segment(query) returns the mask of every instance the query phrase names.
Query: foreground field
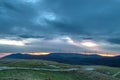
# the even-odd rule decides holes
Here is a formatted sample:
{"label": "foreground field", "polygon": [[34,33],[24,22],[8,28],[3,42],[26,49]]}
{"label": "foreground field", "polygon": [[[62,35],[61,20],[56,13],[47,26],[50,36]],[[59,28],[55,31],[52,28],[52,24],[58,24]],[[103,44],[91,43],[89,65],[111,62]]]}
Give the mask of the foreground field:
{"label": "foreground field", "polygon": [[55,62],[39,60],[31,60],[15,59],[1,59],[0,62],[0,80],[119,80],[120,76],[119,72],[120,70],[120,68],[115,68],[103,66],[85,66],[73,65],[75,66],[71,65],[65,64]]}

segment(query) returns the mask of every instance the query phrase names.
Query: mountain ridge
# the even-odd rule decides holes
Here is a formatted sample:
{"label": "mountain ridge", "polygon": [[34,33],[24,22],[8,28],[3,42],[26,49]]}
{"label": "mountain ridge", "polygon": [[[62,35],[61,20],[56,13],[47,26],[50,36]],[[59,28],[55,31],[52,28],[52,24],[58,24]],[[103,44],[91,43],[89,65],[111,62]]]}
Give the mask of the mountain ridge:
{"label": "mountain ridge", "polygon": [[20,53],[15,53],[17,54],[13,54],[3,57],[4,58],[8,58],[23,59],[40,59],[44,60],[55,61],[57,62],[70,64],[77,65],[102,65],[116,67],[120,67],[120,63],[119,65],[120,61],[120,56],[110,57],[106,57],[100,56],[96,54],[90,55],[83,54],[79,54],[71,53],[73,54],[69,53],[53,53],[46,55],[39,55],[35,56],[37,55],[24,54]]}

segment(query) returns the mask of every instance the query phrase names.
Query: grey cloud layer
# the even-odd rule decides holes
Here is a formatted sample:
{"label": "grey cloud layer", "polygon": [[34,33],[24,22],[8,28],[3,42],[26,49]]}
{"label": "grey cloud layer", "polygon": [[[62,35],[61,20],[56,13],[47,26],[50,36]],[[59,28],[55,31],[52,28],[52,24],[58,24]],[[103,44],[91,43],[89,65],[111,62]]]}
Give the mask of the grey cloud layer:
{"label": "grey cloud layer", "polygon": [[[53,51],[52,49],[56,51],[60,51],[64,52],[65,51],[64,47],[66,44],[66,48],[68,49],[70,44],[69,43],[63,44],[53,43],[44,44],[47,42],[45,41],[51,40],[55,38],[63,36],[67,36],[71,37],[74,41],[80,41],[86,39],[94,40],[100,42],[104,43],[104,41],[108,42],[111,45],[116,44],[119,46],[120,41],[119,37],[120,33],[120,6],[120,1],[116,0],[0,0],[0,38],[11,38],[9,37],[13,36],[17,37],[11,39],[20,39],[22,40],[28,38],[40,39],[44,39],[43,43],[38,43],[40,46],[33,46],[34,48],[32,49],[37,50],[46,50]],[[106,51],[111,49],[112,48],[114,52],[115,51],[119,52],[119,47],[115,46],[111,47],[107,45],[108,46],[101,46],[104,47]],[[73,53],[76,49],[77,52],[81,51],[81,49],[75,46],[72,46]],[[56,45],[58,48],[53,47],[51,50],[50,47],[52,44]],[[1,49],[5,51],[7,50],[2,48],[5,46],[1,45]],[[28,48],[33,48],[31,47],[27,47],[26,50],[30,51],[29,50]],[[18,48],[16,50],[20,51],[22,49]],[[7,47],[8,51],[12,48]],[[36,47],[40,47],[41,48],[38,48]],[[62,50],[58,50],[58,49],[60,49]],[[43,48],[41,45],[42,44]]]}

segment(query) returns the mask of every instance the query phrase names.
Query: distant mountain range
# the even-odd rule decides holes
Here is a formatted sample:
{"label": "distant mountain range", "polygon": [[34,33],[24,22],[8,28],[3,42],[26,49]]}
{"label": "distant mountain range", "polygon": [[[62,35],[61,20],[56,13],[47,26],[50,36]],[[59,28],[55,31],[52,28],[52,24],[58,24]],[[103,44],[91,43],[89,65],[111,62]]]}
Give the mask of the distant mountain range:
{"label": "distant mountain range", "polygon": [[15,53],[17,54],[13,54],[3,57],[5,58],[9,58],[24,59],[39,59],[53,61],[64,63],[78,65],[102,65],[116,67],[120,67],[120,56],[112,57],[105,57],[97,55],[91,55],[79,54],[71,53],[73,54],[69,53],[53,53],[46,55],[36,55],[38,56],[34,55],[27,54]]}

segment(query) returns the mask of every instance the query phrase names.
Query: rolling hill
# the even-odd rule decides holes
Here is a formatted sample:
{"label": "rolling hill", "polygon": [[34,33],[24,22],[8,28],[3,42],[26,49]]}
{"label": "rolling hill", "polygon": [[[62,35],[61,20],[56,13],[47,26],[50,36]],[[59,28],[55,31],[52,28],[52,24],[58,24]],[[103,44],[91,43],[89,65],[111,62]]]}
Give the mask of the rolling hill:
{"label": "rolling hill", "polygon": [[73,53],[75,54],[67,53],[53,53],[46,55],[39,55],[35,56],[37,55],[31,55],[27,54],[15,53],[17,54],[8,55],[10,56],[6,56],[3,58],[8,58],[23,59],[39,59],[44,60],[55,61],[57,62],[70,64],[77,65],[102,65],[116,67],[120,67],[120,63],[119,65],[120,61],[120,56],[112,57],[105,57],[97,55],[89,55],[81,54],[77,54]]}

